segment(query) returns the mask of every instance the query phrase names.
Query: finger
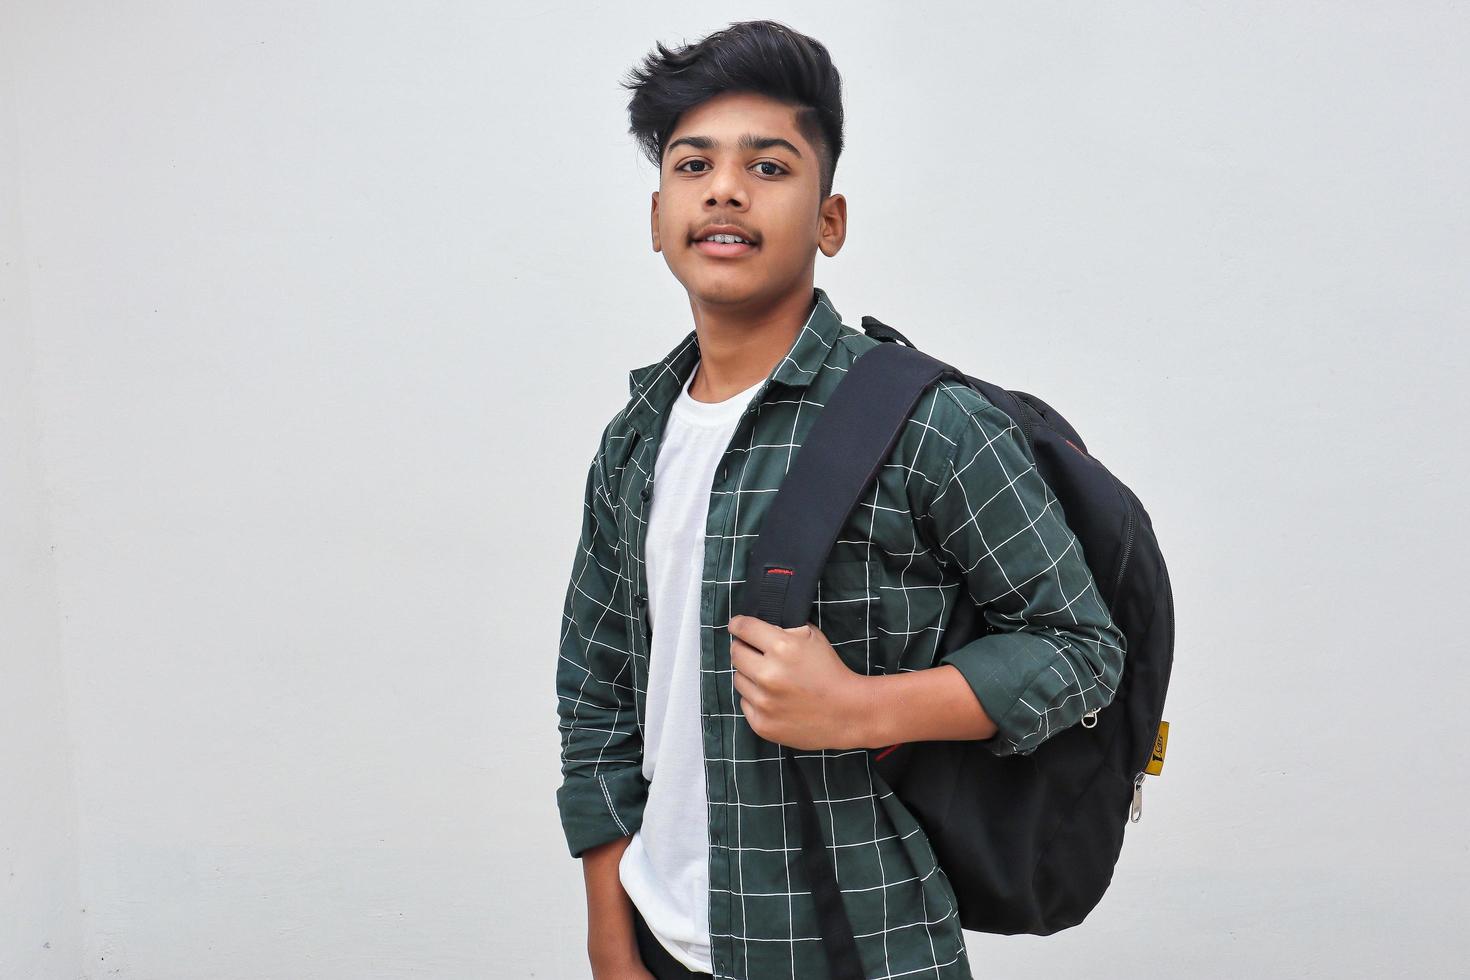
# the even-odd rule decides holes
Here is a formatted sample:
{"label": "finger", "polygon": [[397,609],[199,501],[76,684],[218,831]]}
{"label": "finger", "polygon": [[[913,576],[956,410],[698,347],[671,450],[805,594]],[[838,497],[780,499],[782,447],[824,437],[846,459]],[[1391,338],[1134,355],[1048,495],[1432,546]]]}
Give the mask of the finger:
{"label": "finger", "polygon": [[731,651],[731,663],[738,676],[744,676],[759,683],[759,676],[764,665],[764,655],[758,650],[738,640],[732,640]]}
{"label": "finger", "polygon": [[763,721],[758,710],[749,702],[743,699],[740,706],[747,723],[756,734],[764,738],[763,727]]}
{"label": "finger", "polygon": [[751,656],[756,655],[749,646],[732,637],[730,648],[730,657],[732,665],[737,671],[741,670]]}
{"label": "finger", "polygon": [[787,630],[753,616],[740,615],[731,618],[727,628],[732,636],[737,636],[744,641],[762,650],[767,649],[776,639],[787,635]]}
{"label": "finger", "polygon": [[742,639],[733,632],[730,633],[732,650],[738,647],[748,652],[752,652],[756,654],[762,654],[765,652],[763,643],[752,643],[749,637]]}
{"label": "finger", "polygon": [[745,641],[732,637],[731,642],[731,652],[732,660],[737,656],[747,660],[764,657],[765,651]]}
{"label": "finger", "polygon": [[740,695],[743,704],[753,704],[755,699],[759,697],[759,686],[746,675],[737,671],[733,677],[733,686]]}

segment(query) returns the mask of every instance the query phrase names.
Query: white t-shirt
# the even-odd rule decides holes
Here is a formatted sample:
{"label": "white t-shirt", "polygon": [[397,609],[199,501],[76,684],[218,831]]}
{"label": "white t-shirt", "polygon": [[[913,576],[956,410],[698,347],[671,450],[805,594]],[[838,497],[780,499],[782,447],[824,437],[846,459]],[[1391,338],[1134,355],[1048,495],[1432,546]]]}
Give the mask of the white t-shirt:
{"label": "white t-shirt", "polygon": [[709,939],[709,826],[700,700],[702,578],[705,558],[705,536],[713,478],[741,415],[764,380],[722,402],[706,403],[692,399],[688,388],[699,367],[697,363],[670,411],[656,460],[646,547],[649,613],[652,624],[642,770],[650,785],[642,821],[620,859],[620,882],[660,942],[677,960],[693,970],[713,973]]}

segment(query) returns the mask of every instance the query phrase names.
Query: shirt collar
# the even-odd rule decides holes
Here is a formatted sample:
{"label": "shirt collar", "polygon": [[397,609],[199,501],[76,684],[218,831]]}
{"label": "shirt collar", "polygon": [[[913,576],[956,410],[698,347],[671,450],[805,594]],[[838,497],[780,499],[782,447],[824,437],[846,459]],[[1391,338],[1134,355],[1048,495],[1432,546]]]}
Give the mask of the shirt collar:
{"label": "shirt collar", "polygon": [[[646,435],[647,424],[662,414],[678,395],[700,355],[697,332],[693,329],[660,361],[629,371],[629,387],[632,403],[625,420],[632,426]],[[789,350],[773,368],[767,380],[795,388],[805,387],[816,375],[843,326],[840,315],[823,289],[813,287],[813,302],[807,318]]]}

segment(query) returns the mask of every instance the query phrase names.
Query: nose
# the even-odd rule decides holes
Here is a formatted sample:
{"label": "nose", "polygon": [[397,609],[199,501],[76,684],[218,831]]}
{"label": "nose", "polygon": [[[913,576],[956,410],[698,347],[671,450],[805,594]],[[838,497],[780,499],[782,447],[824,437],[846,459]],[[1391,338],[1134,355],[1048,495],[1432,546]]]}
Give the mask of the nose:
{"label": "nose", "polygon": [[725,166],[717,169],[710,182],[707,203],[718,206],[724,202],[738,208],[742,208],[745,196],[743,176],[738,167]]}

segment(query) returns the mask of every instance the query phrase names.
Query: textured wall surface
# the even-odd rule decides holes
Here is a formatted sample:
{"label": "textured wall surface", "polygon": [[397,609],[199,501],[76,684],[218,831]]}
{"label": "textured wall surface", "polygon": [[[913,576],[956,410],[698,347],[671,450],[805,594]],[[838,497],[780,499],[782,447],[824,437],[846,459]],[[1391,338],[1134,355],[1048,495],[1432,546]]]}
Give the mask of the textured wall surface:
{"label": "textured wall surface", "polygon": [[[658,41],[692,40],[732,20],[683,5],[10,2],[0,13],[0,969],[6,980],[587,977],[581,868],[565,854],[553,796],[560,778],[552,672],[586,466],[603,425],[627,395],[626,369],[654,361],[691,327],[687,298],[647,239],[652,172],[630,141],[619,76]],[[1470,9],[1464,3],[1023,5],[776,3],[761,10],[825,41],[844,76],[849,134],[834,186],[849,202],[848,243],[816,273],[848,323],[870,312],[969,372],[1044,396],[1148,505],[1174,579],[1178,628],[1168,760],[1129,833],[1112,890],[1083,926],[1051,938],[969,937],[977,976],[1449,976],[1466,958],[1464,643],[1455,630],[1464,601],[1467,317]]]}

